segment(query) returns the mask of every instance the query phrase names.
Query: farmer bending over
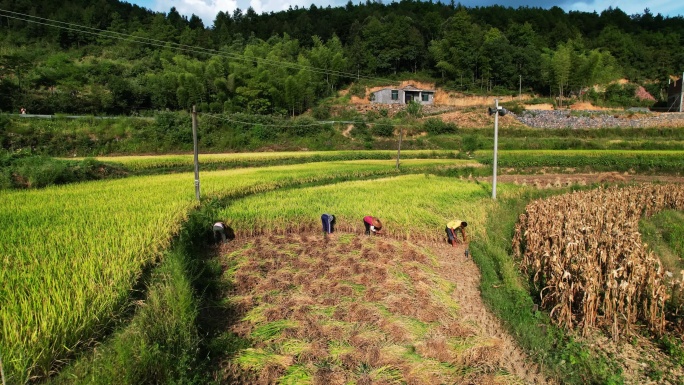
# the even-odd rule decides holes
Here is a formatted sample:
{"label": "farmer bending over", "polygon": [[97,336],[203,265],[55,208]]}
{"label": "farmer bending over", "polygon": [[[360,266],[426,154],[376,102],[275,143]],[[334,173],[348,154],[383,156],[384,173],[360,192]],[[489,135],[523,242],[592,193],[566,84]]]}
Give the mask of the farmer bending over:
{"label": "farmer bending over", "polygon": [[449,242],[455,247],[459,241],[457,236],[455,232],[459,229],[463,239],[463,243],[467,242],[467,239],[465,231],[465,227],[467,227],[467,222],[458,220],[455,220],[448,222],[445,229],[448,236]]}
{"label": "farmer bending over", "polygon": [[224,244],[226,241],[227,237],[226,226],[224,222],[220,221],[219,221],[215,223],[214,222],[213,229],[214,239],[218,244],[219,240],[220,239]]}
{"label": "farmer bending over", "polygon": [[381,222],[378,218],[371,216],[367,216],[363,218],[363,220],[365,228],[365,234],[370,236],[371,232],[375,234],[381,231],[382,227],[382,223]]}

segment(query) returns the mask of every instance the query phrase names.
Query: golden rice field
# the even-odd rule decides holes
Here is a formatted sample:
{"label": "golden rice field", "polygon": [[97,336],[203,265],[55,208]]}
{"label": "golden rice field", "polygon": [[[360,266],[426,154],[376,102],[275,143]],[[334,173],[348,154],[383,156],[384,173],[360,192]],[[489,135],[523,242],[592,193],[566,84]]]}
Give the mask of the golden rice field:
{"label": "golden rice field", "polygon": [[[0,191],[0,350],[5,371],[14,382],[24,382],[32,376],[48,375],[56,362],[68,355],[71,350],[91,339],[120,311],[145,266],[151,264],[169,244],[189,212],[196,206],[193,173],[143,177],[78,184],[28,191]],[[202,194],[206,197],[236,197],[298,184],[394,174],[394,161],[354,161],[319,163],[263,168],[255,168],[202,173]],[[402,169],[420,173],[438,167],[459,167],[469,163],[455,160],[402,160]]]}
{"label": "golden rice field", "polygon": [[[469,224],[468,233],[472,237],[481,236],[488,206],[492,204],[490,187],[474,182],[430,175],[408,175],[365,181],[356,181],[295,190],[280,190],[248,197],[240,201],[239,205],[230,205],[220,212],[220,216],[235,232],[237,237],[274,233],[321,230],[320,216],[324,213],[335,214],[337,230],[361,233],[365,230],[361,219],[366,215],[378,216],[383,222],[383,234],[400,239],[424,239],[440,241],[445,239],[444,229],[447,222],[455,218],[466,220]],[[501,195],[510,195],[523,189],[514,185],[501,185]]]}
{"label": "golden rice field", "polygon": [[[269,162],[284,161],[309,162],[356,160],[370,159],[389,160],[396,157],[397,152],[393,150],[373,150],[369,151],[347,151],[273,152],[247,153],[203,154],[198,155],[200,165],[214,165],[218,164],[231,165],[248,165],[252,163],[264,164]],[[98,161],[120,163],[132,170],[137,171],[149,169],[187,167],[193,167],[194,157],[191,153],[184,155],[165,155],[97,157]],[[401,152],[401,159],[447,158],[455,155],[454,151],[438,150],[405,150]]]}

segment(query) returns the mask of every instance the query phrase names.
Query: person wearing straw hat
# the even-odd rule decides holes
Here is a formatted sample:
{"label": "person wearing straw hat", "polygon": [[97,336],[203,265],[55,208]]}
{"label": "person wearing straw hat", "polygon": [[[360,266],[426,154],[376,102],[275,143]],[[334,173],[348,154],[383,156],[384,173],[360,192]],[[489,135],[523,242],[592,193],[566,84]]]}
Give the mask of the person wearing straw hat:
{"label": "person wearing straw hat", "polygon": [[371,233],[376,234],[381,231],[382,227],[382,223],[381,222],[378,218],[371,216],[366,216],[363,218],[363,222],[365,227],[365,233],[366,235],[370,235]]}

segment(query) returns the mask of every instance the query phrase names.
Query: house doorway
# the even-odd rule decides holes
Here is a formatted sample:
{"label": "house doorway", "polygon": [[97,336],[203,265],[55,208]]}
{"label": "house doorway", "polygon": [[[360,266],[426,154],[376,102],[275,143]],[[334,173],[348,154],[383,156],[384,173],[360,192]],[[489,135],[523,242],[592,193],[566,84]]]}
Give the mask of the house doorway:
{"label": "house doorway", "polygon": [[415,101],[419,100],[419,92],[415,91],[405,91],[405,104],[407,104],[415,100]]}

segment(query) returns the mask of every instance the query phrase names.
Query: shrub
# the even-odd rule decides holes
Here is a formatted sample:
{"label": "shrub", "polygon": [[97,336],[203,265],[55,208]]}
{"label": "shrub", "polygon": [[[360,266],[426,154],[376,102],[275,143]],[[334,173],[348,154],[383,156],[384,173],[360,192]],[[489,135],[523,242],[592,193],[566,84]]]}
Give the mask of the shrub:
{"label": "shrub", "polygon": [[467,135],[463,137],[462,142],[462,150],[468,152],[472,153],[481,148],[482,142],[479,135],[473,134],[471,135]]}
{"label": "shrub", "polygon": [[394,127],[391,121],[387,119],[383,119],[372,126],[372,134],[376,136],[383,137],[392,137],[394,134]]}
{"label": "shrub", "polygon": [[422,115],[422,104],[419,103],[414,101],[411,101],[407,104],[406,111],[410,116],[417,117],[421,117]]}
{"label": "shrub", "polygon": [[274,140],[277,136],[277,132],[275,128],[271,127],[266,127],[260,124],[252,126],[251,133],[253,137],[263,141]]}
{"label": "shrub", "polygon": [[452,123],[447,123],[438,118],[431,118],[426,120],[423,124],[423,128],[427,133],[432,135],[447,134],[452,134],[457,132],[457,127]]}
{"label": "shrub", "polygon": [[362,99],[366,97],[366,88],[365,86],[358,83],[354,83],[350,88],[350,89],[349,93],[354,96],[356,96]]}
{"label": "shrub", "polygon": [[314,135],[322,126],[316,124],[315,120],[310,117],[301,117],[291,121],[288,125],[287,131],[293,136],[302,137]]}
{"label": "shrub", "polygon": [[524,111],[525,110],[523,106],[519,103],[514,101],[510,102],[508,102],[503,104],[504,109],[505,108],[509,111],[517,115],[521,115]]}
{"label": "shrub", "polygon": [[331,115],[331,111],[330,106],[324,105],[319,105],[321,106],[317,106],[312,109],[312,115],[315,119],[320,120],[325,120],[330,119]]}
{"label": "shrub", "polygon": [[368,137],[370,133],[369,132],[368,127],[365,122],[357,122],[359,123],[355,123],[350,133],[353,137]]}
{"label": "shrub", "polygon": [[67,163],[63,161],[55,160],[48,157],[40,156],[31,156],[33,157],[22,158],[16,162],[16,173],[21,176],[21,180],[23,181],[24,187],[35,188],[43,187],[56,184],[69,182],[71,178],[68,171]]}
{"label": "shrub", "polygon": [[380,114],[378,112],[374,111],[368,111],[366,114],[366,121],[370,122],[374,122],[376,120],[380,118]]}

